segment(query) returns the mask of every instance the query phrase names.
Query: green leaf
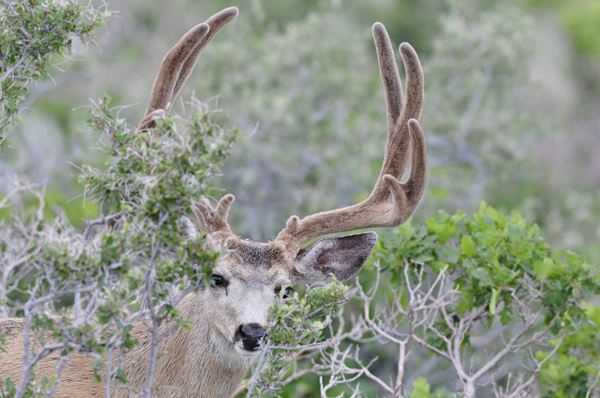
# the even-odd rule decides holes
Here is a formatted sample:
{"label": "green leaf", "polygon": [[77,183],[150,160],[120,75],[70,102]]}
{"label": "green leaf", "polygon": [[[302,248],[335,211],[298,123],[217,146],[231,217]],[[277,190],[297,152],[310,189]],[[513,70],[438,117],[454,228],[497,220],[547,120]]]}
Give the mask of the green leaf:
{"label": "green leaf", "polygon": [[400,299],[400,303],[404,311],[408,310],[408,309],[410,302],[410,296],[407,290],[408,289],[402,289],[402,291]]}
{"label": "green leaf", "polygon": [[553,261],[550,257],[546,257],[541,261],[535,261],[533,268],[538,280],[545,279],[558,279],[566,273],[566,267],[561,263],[557,261]]}
{"label": "green leaf", "polygon": [[526,234],[525,232],[520,226],[516,225],[509,225],[507,229],[508,230],[508,234],[511,239],[514,240],[522,239]]}
{"label": "green leaf", "polygon": [[324,327],[323,323],[320,321],[315,321],[312,323],[312,327],[318,329],[318,330],[322,330]]}
{"label": "green leaf", "polygon": [[497,289],[492,289],[492,295],[489,306],[489,314],[490,316],[494,316],[496,312],[497,302],[498,302],[499,290]]}
{"label": "green leaf", "polygon": [[582,257],[570,251],[566,251],[564,255],[565,259],[571,270],[576,272],[580,270],[584,261]]}
{"label": "green leaf", "polygon": [[505,306],[499,313],[502,325],[506,325],[511,321],[512,317],[511,318],[512,312],[512,311],[509,306]]}
{"label": "green leaf", "polygon": [[477,250],[470,236],[469,235],[465,235],[461,237],[461,241],[460,250],[468,256],[468,257],[472,257],[476,254]]}
{"label": "green leaf", "polygon": [[465,298],[459,302],[456,307],[456,312],[461,315],[463,315],[465,311],[467,311],[473,309],[473,305],[474,293],[472,290],[465,290],[467,289],[463,290],[462,295]]}
{"label": "green leaf", "polygon": [[434,219],[428,219],[426,222],[429,230],[433,233],[438,236],[438,241],[442,244],[446,243],[449,239],[456,235],[460,231],[453,224],[447,223],[439,223]]}
{"label": "green leaf", "polygon": [[426,378],[420,376],[413,384],[413,390],[408,398],[431,398],[430,390],[430,386],[427,382]]}

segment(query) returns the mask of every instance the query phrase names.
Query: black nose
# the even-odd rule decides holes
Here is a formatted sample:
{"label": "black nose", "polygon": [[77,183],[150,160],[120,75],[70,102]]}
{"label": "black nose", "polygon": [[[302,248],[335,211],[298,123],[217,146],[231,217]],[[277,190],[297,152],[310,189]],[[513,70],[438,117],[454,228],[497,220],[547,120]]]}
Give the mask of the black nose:
{"label": "black nose", "polygon": [[250,323],[252,324],[241,325],[236,333],[236,337],[242,341],[244,349],[250,351],[254,351],[259,348],[261,339],[266,335],[266,330],[261,326],[255,323]]}

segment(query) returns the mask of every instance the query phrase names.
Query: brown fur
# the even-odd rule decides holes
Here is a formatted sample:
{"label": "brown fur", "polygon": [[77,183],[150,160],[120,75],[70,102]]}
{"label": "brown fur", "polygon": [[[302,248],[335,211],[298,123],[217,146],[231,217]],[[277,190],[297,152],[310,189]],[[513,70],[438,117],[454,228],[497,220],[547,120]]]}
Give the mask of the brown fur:
{"label": "brown fur", "polygon": [[[153,385],[153,392],[157,398],[214,397],[231,397],[241,382],[252,362],[251,360],[234,362],[228,361],[219,356],[220,349],[219,342],[210,337],[219,333],[208,320],[207,313],[213,314],[213,309],[207,308],[211,303],[204,298],[204,292],[199,295],[192,294],[187,296],[179,307],[184,315],[194,326],[187,332],[179,329],[171,336],[159,345],[159,350],[165,354],[158,360]],[[140,390],[146,377],[150,347],[150,334],[145,331],[138,331],[134,334],[140,343],[138,348],[126,356],[124,367],[130,380],[129,386],[134,387]]]}
{"label": "brown fur", "polygon": [[[89,359],[78,353],[73,353],[66,366],[57,391],[55,392],[54,397],[104,397],[104,391],[102,384],[95,381]],[[24,319],[4,319],[0,321],[0,334],[5,334],[6,338],[9,343],[5,348],[8,353],[0,353],[0,376],[3,380],[8,377],[16,384],[21,381],[22,373],[23,340],[22,335],[24,324]],[[59,353],[55,352],[40,362],[36,372],[40,376],[50,376],[55,373],[60,357]]]}
{"label": "brown fur", "polygon": [[[165,355],[158,361],[153,386],[153,392],[157,398],[212,397],[231,397],[241,382],[251,364],[251,360],[232,363],[225,361],[219,357],[218,343],[210,339],[209,335],[216,332],[203,314],[210,311],[201,295],[188,295],[180,305],[181,312],[194,325],[188,333],[178,328],[174,334],[159,345],[159,349]],[[52,397],[61,398],[86,397],[105,397],[103,384],[96,381],[90,366],[92,360],[78,353],[73,353],[61,377],[58,387]],[[0,355],[0,374],[2,378],[10,377],[17,384],[22,378],[21,358],[23,350],[22,335],[24,319],[5,319],[0,324],[0,333],[4,333],[11,344],[7,347],[9,352]],[[126,354],[123,366],[126,371],[129,382],[126,387],[141,391],[147,372],[151,335],[145,326],[138,323],[131,334],[140,342],[136,349]],[[38,376],[50,376],[55,373],[60,356],[57,352],[39,362],[37,372]],[[111,392],[111,397],[126,398],[130,392],[126,389],[114,388]],[[218,377],[205,377],[201,375],[215,375]]]}

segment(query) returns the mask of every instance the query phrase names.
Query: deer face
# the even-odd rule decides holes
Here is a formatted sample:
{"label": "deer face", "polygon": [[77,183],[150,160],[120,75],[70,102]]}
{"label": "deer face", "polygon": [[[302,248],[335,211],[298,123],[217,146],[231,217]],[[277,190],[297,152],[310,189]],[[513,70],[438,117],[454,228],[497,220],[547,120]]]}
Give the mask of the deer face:
{"label": "deer face", "polygon": [[[207,288],[206,295],[208,307],[212,313],[213,326],[241,357],[252,357],[256,356],[269,324],[269,308],[278,300],[285,300],[293,290],[291,286],[297,281],[305,281],[311,283],[328,283],[334,275],[338,280],[347,280],[359,272],[377,240],[377,235],[373,232],[322,239],[299,251],[296,257],[291,260],[279,252],[273,245],[240,240],[233,248],[228,248],[218,261],[211,277],[211,286]],[[282,299],[280,293],[283,288],[284,292]]]}
{"label": "deer face", "polygon": [[241,356],[254,356],[260,346],[260,342],[265,335],[268,322],[269,309],[279,297],[279,292],[283,286],[291,286],[289,275],[276,261],[277,255],[265,245],[258,244],[253,242],[243,242],[235,247],[228,249],[219,259],[211,277],[211,286],[207,288],[209,307],[213,312],[214,327],[233,347]]}

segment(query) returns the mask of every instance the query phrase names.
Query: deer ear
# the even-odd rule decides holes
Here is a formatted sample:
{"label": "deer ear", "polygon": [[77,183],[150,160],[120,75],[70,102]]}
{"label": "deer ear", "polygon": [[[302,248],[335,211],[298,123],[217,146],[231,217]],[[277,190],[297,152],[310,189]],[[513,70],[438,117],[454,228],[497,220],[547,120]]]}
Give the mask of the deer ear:
{"label": "deer ear", "polygon": [[[193,241],[198,238],[198,229],[190,218],[184,215],[182,215],[177,221],[177,226],[181,232],[185,234],[185,238]],[[177,253],[180,247],[181,246],[175,245],[167,249],[166,257],[173,260],[179,258]]]}
{"label": "deer ear", "polygon": [[377,234],[373,232],[368,232],[338,237],[323,238],[300,250],[294,261],[292,275],[295,280],[302,280],[312,283],[329,283],[332,279],[331,274],[341,281],[348,280],[357,274],[370,254],[377,240]]}
{"label": "deer ear", "polygon": [[192,240],[196,240],[198,237],[198,230],[196,226],[192,220],[188,217],[184,215],[182,215],[182,216],[178,221],[179,226],[181,229],[185,234],[187,239]]}

